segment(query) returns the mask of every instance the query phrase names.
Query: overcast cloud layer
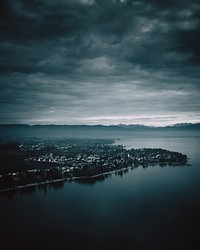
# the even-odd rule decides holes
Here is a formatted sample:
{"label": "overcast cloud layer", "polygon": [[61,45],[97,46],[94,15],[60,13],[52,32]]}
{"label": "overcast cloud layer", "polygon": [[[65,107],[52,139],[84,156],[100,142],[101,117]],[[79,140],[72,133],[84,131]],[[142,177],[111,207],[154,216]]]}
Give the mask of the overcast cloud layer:
{"label": "overcast cloud layer", "polygon": [[200,1],[190,0],[85,0],[0,0],[0,123],[65,124],[105,124],[132,123],[152,125],[162,125],[183,122],[200,122]]}

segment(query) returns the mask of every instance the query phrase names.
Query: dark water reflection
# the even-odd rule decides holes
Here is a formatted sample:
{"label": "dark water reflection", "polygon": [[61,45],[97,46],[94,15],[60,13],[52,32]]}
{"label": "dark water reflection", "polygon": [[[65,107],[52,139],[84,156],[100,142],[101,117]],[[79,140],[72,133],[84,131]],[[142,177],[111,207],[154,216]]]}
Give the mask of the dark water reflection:
{"label": "dark water reflection", "polygon": [[87,185],[94,185],[99,182],[104,182],[106,178],[107,178],[111,175],[103,175],[99,176],[95,178],[88,178],[78,179],[74,181],[78,183],[80,184]]}
{"label": "dark water reflection", "polygon": [[146,168],[139,167],[133,170],[129,169],[127,173],[123,171],[114,173],[108,176],[102,176],[99,180],[87,179],[68,182],[58,182],[47,185],[43,185],[27,190],[19,190],[12,194],[8,192],[6,196],[0,196],[0,215],[1,227],[0,231],[1,243],[1,249],[103,249],[200,249],[200,232],[199,228],[200,222],[200,160],[199,149],[200,144],[199,137],[183,137],[179,138],[151,137],[147,138],[123,138],[130,147],[159,147],[182,152],[188,155],[191,163],[191,167],[153,166]]}
{"label": "dark water reflection", "polygon": [[96,183],[103,182],[108,178],[110,178],[114,175],[117,175],[123,177],[124,174],[128,173],[128,172],[130,168],[128,168],[126,169],[121,170],[110,172],[112,173],[106,173],[92,178],[90,177],[86,178],[82,178],[69,180],[65,180],[52,182],[45,184],[40,184],[33,186],[29,186],[18,189],[10,190],[3,192],[0,193],[0,198],[1,196],[3,197],[12,198],[16,195],[20,193],[21,194],[32,194],[38,191],[43,191],[46,195],[48,191],[52,189],[57,190],[59,190],[63,188],[65,184],[65,182],[69,183],[73,182],[85,185],[95,185]]}

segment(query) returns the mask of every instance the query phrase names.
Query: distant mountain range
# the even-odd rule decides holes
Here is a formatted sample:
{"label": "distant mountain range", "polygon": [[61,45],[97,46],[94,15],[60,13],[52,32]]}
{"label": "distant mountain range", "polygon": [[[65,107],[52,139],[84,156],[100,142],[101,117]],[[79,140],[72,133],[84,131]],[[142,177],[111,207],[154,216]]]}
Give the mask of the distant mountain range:
{"label": "distant mountain range", "polygon": [[116,138],[124,135],[128,136],[128,133],[134,134],[147,133],[148,136],[151,133],[165,133],[163,132],[170,133],[177,133],[181,132],[185,133],[186,132],[190,134],[195,132],[200,133],[200,123],[196,124],[180,123],[181,124],[176,124],[172,126],[161,127],[157,127],[140,125],[136,125],[132,124],[128,125],[121,124],[117,125],[107,125],[109,126],[101,125],[42,125],[10,124],[4,124],[0,125],[0,138],[4,138],[9,137],[7,138],[26,137],[58,137],[89,138]]}
{"label": "distant mountain range", "polygon": [[192,124],[194,123],[178,123],[173,125],[162,127],[149,126],[137,124],[131,124],[125,125],[127,124],[109,125],[62,125],[57,125],[53,124],[49,125],[39,125],[19,124],[0,124],[0,129],[10,128],[14,129],[15,128],[23,128],[38,129],[40,128],[45,129],[43,128],[52,129],[82,129],[109,129],[125,129],[144,130],[153,130],[180,129],[192,130],[195,129],[200,129],[200,123]]}
{"label": "distant mountain range", "polygon": [[183,129],[200,129],[200,123],[192,124],[194,123],[178,123],[173,125],[161,127],[150,126],[142,125],[128,124],[130,125],[122,124],[116,125],[116,127],[124,128],[137,129],[155,129],[153,130],[160,129],[158,130],[163,129],[178,129],[176,128]]}

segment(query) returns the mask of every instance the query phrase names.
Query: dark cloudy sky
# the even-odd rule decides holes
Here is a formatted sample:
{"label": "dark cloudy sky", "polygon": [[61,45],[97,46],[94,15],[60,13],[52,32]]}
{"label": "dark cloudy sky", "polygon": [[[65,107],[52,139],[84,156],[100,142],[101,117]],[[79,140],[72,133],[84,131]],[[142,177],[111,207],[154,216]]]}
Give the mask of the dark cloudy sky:
{"label": "dark cloudy sky", "polygon": [[126,123],[160,125],[170,124],[180,122],[200,122],[200,0],[64,0],[0,0],[0,123],[63,124],[111,124]]}

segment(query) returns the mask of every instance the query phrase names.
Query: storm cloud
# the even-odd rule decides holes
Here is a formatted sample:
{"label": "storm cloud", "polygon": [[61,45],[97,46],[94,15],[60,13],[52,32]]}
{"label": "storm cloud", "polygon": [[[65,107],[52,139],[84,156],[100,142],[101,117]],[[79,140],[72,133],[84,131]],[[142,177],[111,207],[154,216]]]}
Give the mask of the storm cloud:
{"label": "storm cloud", "polygon": [[49,0],[44,1],[40,0],[27,1],[23,0],[1,0],[0,6],[0,123],[67,124],[99,124],[138,123],[154,125],[162,125],[180,122],[200,122],[200,17],[200,1],[190,0],[167,1],[163,0]]}

